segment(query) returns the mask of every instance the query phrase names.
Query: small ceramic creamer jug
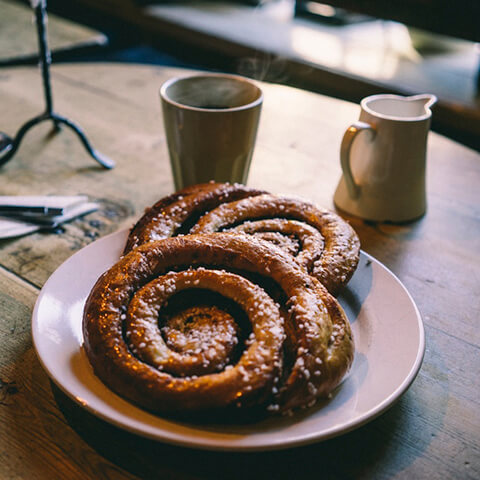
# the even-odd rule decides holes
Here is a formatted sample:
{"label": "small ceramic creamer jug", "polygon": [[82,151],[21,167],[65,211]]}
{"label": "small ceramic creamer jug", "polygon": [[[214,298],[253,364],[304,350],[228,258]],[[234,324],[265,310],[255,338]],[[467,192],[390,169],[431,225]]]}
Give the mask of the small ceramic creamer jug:
{"label": "small ceramic creamer jug", "polygon": [[435,95],[425,94],[406,97],[388,94],[368,96],[362,100],[359,120],[351,125],[345,133],[341,144],[340,157],[343,174],[337,187],[334,197],[335,205],[342,211],[364,219],[375,221],[406,222],[421,217],[426,211],[426,160],[427,138],[430,127],[431,113],[430,107],[437,101]]}

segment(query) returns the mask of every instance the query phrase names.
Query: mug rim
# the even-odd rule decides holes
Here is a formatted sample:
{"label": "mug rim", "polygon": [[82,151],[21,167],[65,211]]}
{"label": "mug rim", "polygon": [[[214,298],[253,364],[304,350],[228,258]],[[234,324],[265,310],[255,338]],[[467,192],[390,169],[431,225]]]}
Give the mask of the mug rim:
{"label": "mug rim", "polygon": [[[432,114],[431,108],[437,101],[437,97],[433,94],[425,93],[427,94],[409,95],[405,96],[396,94],[376,94],[368,96],[362,99],[360,104],[362,109],[374,117],[380,118],[385,120],[389,120],[403,122],[419,122],[431,118]],[[425,113],[421,115],[411,116],[402,116],[385,114],[374,110],[367,105],[372,101],[380,99],[400,99],[404,101],[414,101],[422,98],[426,98],[427,96],[431,99],[424,105]]]}
{"label": "mug rim", "polygon": [[[228,113],[250,109],[262,104],[263,100],[263,91],[254,80],[240,75],[217,73],[210,73],[206,72],[204,73],[172,77],[164,82],[161,87],[159,92],[161,99],[167,103],[179,108],[192,111],[216,113]],[[256,88],[258,95],[256,99],[251,102],[238,106],[226,108],[205,108],[193,106],[178,102],[169,97],[166,90],[173,84],[185,80],[191,80],[196,78],[213,78],[234,80],[243,83],[247,84]]]}

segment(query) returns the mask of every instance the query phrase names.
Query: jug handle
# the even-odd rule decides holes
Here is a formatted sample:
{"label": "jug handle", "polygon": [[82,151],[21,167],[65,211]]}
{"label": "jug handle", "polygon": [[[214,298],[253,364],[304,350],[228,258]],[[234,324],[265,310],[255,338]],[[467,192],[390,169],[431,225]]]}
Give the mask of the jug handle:
{"label": "jug handle", "polygon": [[354,140],[359,133],[363,131],[367,131],[369,135],[369,140],[372,141],[375,135],[375,130],[369,123],[358,121],[350,125],[343,137],[341,145],[340,154],[341,167],[344,175],[345,182],[349,195],[354,199],[360,195],[360,186],[355,181],[352,174],[350,162],[350,154],[352,145]]}

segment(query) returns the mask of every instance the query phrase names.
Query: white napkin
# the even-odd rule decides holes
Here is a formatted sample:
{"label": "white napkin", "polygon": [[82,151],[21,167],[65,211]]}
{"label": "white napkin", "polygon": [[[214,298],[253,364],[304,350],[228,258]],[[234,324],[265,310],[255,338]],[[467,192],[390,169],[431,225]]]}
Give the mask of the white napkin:
{"label": "white napkin", "polygon": [[[98,204],[93,202],[89,202],[87,196],[65,197],[58,197],[51,196],[47,197],[8,197],[17,199],[11,205],[33,206],[38,205],[63,209],[64,214],[58,215],[46,215],[35,213],[15,214],[15,217],[5,215],[0,217],[0,239],[15,237],[28,234],[42,229],[53,228],[63,223],[85,214],[89,213],[98,209]],[[8,198],[0,196],[0,204],[8,205],[1,200]],[[39,203],[32,202],[35,198]]]}

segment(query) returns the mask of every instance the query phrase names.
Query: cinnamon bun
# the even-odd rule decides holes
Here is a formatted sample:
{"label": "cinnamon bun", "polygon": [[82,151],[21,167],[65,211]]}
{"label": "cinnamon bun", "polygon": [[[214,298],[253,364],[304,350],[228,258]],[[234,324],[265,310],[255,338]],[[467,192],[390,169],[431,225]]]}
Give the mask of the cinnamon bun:
{"label": "cinnamon bun", "polygon": [[163,414],[173,415],[182,413],[258,411],[263,414],[287,411],[311,405],[331,392],[340,382],[352,363],[354,349],[350,326],[341,307],[316,278],[309,275],[289,256],[278,249],[269,248],[268,244],[247,235],[220,233],[213,235],[196,234],[170,238],[141,245],[125,256],[98,280],[86,302],[83,322],[84,348],[97,376],[115,392],[142,407]]}

